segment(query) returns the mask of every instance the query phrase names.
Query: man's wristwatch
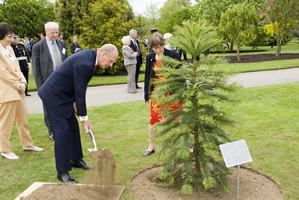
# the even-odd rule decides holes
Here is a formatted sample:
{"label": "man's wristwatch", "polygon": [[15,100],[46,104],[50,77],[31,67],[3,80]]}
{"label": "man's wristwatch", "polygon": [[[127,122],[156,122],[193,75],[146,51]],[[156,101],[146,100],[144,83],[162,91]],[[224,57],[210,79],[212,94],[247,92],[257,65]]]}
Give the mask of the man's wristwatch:
{"label": "man's wristwatch", "polygon": [[79,116],[79,120],[82,121],[87,121],[88,120],[88,116],[87,115],[85,116]]}

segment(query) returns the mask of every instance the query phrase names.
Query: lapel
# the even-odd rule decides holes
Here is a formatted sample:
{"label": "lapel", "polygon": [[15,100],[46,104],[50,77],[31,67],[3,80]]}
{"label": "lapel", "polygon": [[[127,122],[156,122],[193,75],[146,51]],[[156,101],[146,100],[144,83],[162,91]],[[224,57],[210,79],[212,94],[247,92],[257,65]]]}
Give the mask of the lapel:
{"label": "lapel", "polygon": [[51,47],[48,47],[47,42],[45,37],[41,42],[42,44],[41,45],[42,47],[41,52],[43,52],[48,58],[49,59],[51,60],[52,63],[52,60],[51,55],[49,49]]}
{"label": "lapel", "polygon": [[60,52],[62,63],[64,61],[66,52],[66,48],[65,50],[63,50],[64,48],[64,44],[63,46],[62,42],[57,39],[56,41],[55,41],[59,49],[59,54]]}

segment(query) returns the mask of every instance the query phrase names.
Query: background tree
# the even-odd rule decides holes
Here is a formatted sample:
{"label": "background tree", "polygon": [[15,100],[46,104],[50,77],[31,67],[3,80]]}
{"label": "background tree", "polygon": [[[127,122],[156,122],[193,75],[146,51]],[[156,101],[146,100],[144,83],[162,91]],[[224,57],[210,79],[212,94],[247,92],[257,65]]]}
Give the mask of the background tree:
{"label": "background tree", "polygon": [[259,45],[260,46],[267,46],[271,44],[273,40],[272,40],[270,36],[265,33],[264,29],[264,25],[260,22],[259,22],[256,28],[256,39],[252,41],[245,42],[246,45],[248,46],[252,46],[252,47],[257,49]]}
{"label": "background tree", "polygon": [[144,16],[148,19],[147,22],[149,25],[154,27],[157,26],[157,23],[160,16],[157,5],[156,5],[152,3],[150,5],[146,7],[146,10]]}
{"label": "background tree", "polygon": [[[169,27],[167,23],[170,15],[175,12],[181,10],[179,9],[185,8],[191,6],[191,0],[167,0],[159,10],[160,15],[159,20],[159,31],[163,32],[161,33],[166,33],[166,26],[168,26]],[[180,23],[181,22],[183,21],[179,19]]]}
{"label": "background tree", "polygon": [[[79,27],[81,33],[79,36],[80,44],[83,49],[87,48],[91,49],[95,49],[107,43],[111,43],[115,45],[118,49],[121,55],[122,44],[121,40],[123,36],[128,35],[130,29],[135,26],[135,22],[133,19],[133,12],[127,1],[111,0],[98,0],[90,4],[87,11],[82,13],[82,19],[80,22],[81,26]],[[99,70],[97,73],[103,73],[105,72],[111,74],[116,72],[123,68],[123,58],[121,57],[116,63],[113,68],[109,68],[104,71]]]}
{"label": "background tree", "polygon": [[72,36],[77,36],[81,35],[81,32],[80,27],[82,24],[83,13],[88,13],[89,5],[91,2],[95,2],[97,0],[57,0],[55,6],[55,12],[56,20],[59,24],[60,25],[60,29],[64,34],[65,39],[68,39],[68,42],[72,42]]}
{"label": "background tree", "polygon": [[240,47],[242,42],[247,41],[252,41],[256,38],[255,29],[259,20],[259,18],[256,13],[256,10],[254,6],[246,3],[241,3],[243,4],[236,4],[231,8],[229,8],[226,12],[221,15],[220,24],[220,28],[223,33],[230,39],[228,40],[235,42],[236,45],[237,43],[237,60],[240,61]]}
{"label": "background tree", "polygon": [[[157,125],[159,131],[157,136],[164,136],[163,148],[161,152],[166,154],[164,165],[158,176],[160,179],[167,180],[171,183],[181,184],[181,194],[192,194],[193,187],[199,192],[202,187],[206,190],[216,187],[218,184],[223,185],[225,190],[229,192],[230,188],[226,178],[228,171],[222,159],[219,145],[232,140],[220,127],[225,124],[230,124],[230,121],[224,112],[219,109],[221,104],[230,101],[229,94],[236,88],[234,84],[228,84],[227,80],[227,76],[224,72],[213,70],[213,66],[221,61],[213,56],[209,55],[197,61],[195,58],[206,50],[215,46],[221,42],[213,27],[205,21],[198,22],[183,22],[183,26],[177,27],[171,44],[185,51],[193,57],[193,63],[180,62],[168,57],[163,57],[163,67],[157,72],[166,78],[162,80],[154,80],[154,83],[157,87],[154,94],[154,98],[163,106],[163,115],[167,117]],[[182,102],[182,109],[172,110],[167,109],[175,102]],[[167,91],[171,94],[166,96]]]}
{"label": "background tree", "polygon": [[297,0],[265,0],[263,5],[261,8],[261,12],[266,18],[273,26],[275,35],[277,45],[276,56],[279,56],[281,52],[282,40],[281,40],[283,35],[287,35],[291,30],[293,30],[295,24],[298,23],[299,9],[299,1]]}
{"label": "background tree", "polygon": [[[221,15],[227,11],[230,8],[236,4],[243,3],[245,3],[253,5],[256,7],[261,5],[263,1],[264,0],[216,0],[218,1],[212,0],[195,0],[198,4],[193,7],[197,10],[196,14],[197,13],[196,19],[202,19],[202,18],[206,20],[215,27],[218,34],[222,36],[225,39],[229,39],[224,35],[224,32],[221,32],[218,27],[220,23]],[[228,41],[231,42],[230,49],[230,51],[233,51],[233,41]]]}
{"label": "background tree", "polygon": [[192,20],[193,15],[194,16],[192,11],[194,10],[189,8],[191,7],[185,7],[170,14],[164,23],[163,31],[166,33],[166,32],[170,32],[170,33],[174,32],[174,27],[177,25],[182,25],[182,22],[188,20]]}
{"label": "background tree", "polygon": [[135,17],[136,21],[136,27],[135,27],[138,33],[138,37],[142,38],[146,37],[145,36],[149,31],[149,29],[147,29],[146,22],[146,18],[140,14]]}
{"label": "background tree", "polygon": [[44,0],[45,1],[23,0],[5,0],[0,6],[0,22],[6,22],[12,26],[20,37],[25,37],[23,36],[31,37],[38,36],[38,34],[44,32],[44,24],[49,21],[54,21],[54,5],[48,1]]}

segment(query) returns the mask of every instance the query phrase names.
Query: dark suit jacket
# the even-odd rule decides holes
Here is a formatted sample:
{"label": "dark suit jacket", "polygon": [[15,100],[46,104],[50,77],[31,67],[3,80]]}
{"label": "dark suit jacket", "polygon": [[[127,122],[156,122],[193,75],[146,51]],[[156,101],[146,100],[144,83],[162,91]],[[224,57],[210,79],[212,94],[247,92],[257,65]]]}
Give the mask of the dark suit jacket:
{"label": "dark suit jacket", "polygon": [[[47,43],[46,38],[44,38],[33,46],[32,55],[32,61],[34,77],[36,82],[37,88],[40,88],[41,86],[47,79],[53,71],[53,64],[50,52]],[[57,46],[58,44],[60,54],[61,56],[62,62],[67,58],[67,54],[66,50],[61,42],[62,41],[56,40]]]}
{"label": "dark suit jacket", "polygon": [[[146,56],[146,67],[144,83],[144,100],[147,101],[149,100],[149,95],[152,90],[150,83],[151,78],[154,78],[155,76],[153,69],[155,65],[156,61],[155,60],[155,54],[153,51]],[[164,48],[164,56],[168,56],[175,59],[180,60],[181,60],[179,54],[175,51]]]}
{"label": "dark suit jacket", "polygon": [[74,113],[73,102],[76,102],[77,110],[77,114],[80,116],[87,116],[85,97],[86,99],[86,91],[88,83],[91,79],[94,73],[94,69],[96,60],[96,54],[97,50],[83,50],[67,58],[57,70],[51,74],[51,75],[38,91],[40,97],[48,108],[57,111],[57,117],[70,118]]}
{"label": "dark suit jacket", "polygon": [[[140,66],[142,63],[142,55],[139,44],[139,42],[137,39],[135,40],[138,46],[140,53],[140,55],[136,57],[137,61],[137,66]],[[131,39],[130,47],[134,50],[132,51],[137,52],[137,49],[132,40]]]}

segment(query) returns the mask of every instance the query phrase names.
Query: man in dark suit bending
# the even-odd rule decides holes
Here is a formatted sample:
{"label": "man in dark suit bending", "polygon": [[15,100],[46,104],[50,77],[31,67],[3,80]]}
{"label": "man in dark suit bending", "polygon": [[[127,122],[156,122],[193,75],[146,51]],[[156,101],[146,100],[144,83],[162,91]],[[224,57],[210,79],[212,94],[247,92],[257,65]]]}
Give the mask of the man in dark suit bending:
{"label": "man in dark suit bending", "polygon": [[83,156],[81,144],[79,126],[75,114],[75,106],[77,114],[82,122],[82,127],[87,134],[92,127],[88,119],[85,99],[87,86],[92,77],[97,65],[103,69],[113,65],[116,61],[118,57],[118,50],[113,44],[107,44],[96,50],[83,50],[78,52],[67,58],[57,70],[51,74],[51,75],[38,91],[38,94],[42,100],[48,112],[48,116],[53,130],[55,141],[54,149],[55,149],[56,168],[58,173],[57,178],[63,182],[70,183],[76,183],[77,181],[67,173],[74,167],[81,168],[86,170],[91,168],[82,160]]}
{"label": "man in dark suit bending", "polygon": [[[67,57],[67,52],[65,47],[63,43],[59,39],[58,41],[59,27],[56,22],[49,22],[45,24],[45,30],[46,36],[40,41],[33,46],[32,54],[32,58],[33,70],[35,81],[38,89],[40,88],[51,74],[52,72],[56,71],[61,64]],[[48,117],[47,110],[43,104],[44,116],[44,120],[49,132],[49,139],[53,140],[53,133],[50,121],[49,122]]]}

